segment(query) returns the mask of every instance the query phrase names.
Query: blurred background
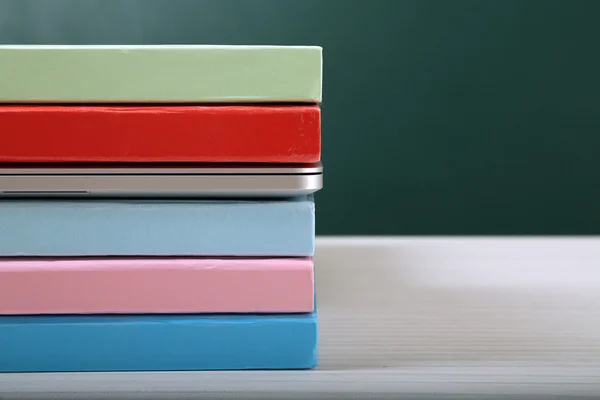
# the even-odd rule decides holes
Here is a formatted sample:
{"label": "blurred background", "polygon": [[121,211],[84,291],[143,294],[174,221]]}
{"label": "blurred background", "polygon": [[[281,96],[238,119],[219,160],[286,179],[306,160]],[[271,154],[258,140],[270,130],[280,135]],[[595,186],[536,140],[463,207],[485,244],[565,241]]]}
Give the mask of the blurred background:
{"label": "blurred background", "polygon": [[357,235],[600,234],[600,0],[225,0],[0,0],[0,44],[234,44],[319,45],[324,47],[323,152],[326,188],[317,195],[318,235]]}

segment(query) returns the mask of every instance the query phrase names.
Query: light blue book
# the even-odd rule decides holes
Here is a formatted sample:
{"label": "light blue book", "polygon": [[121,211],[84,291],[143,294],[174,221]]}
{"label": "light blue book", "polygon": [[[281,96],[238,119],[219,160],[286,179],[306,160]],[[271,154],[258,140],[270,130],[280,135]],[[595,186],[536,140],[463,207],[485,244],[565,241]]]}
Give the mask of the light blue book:
{"label": "light blue book", "polygon": [[159,200],[88,200],[82,201],[64,200],[0,200],[0,256],[279,256],[310,256],[314,254],[315,217],[313,197],[303,197],[289,200],[245,201],[205,200],[187,201]]}

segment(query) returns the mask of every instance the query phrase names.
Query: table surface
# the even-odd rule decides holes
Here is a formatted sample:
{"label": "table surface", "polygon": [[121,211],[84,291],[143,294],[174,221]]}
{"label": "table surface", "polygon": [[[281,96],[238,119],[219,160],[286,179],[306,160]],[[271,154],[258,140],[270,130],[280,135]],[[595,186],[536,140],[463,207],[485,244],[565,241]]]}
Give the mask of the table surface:
{"label": "table surface", "polygon": [[321,398],[431,398],[482,399],[512,396],[546,399],[552,397],[598,398],[600,392],[600,237],[541,238],[500,237],[324,237],[317,240],[316,271],[320,323],[319,368],[313,371],[32,374],[0,374],[0,398],[47,398],[50,393],[59,398],[138,398],[149,399],[244,398],[279,399],[316,397]]}

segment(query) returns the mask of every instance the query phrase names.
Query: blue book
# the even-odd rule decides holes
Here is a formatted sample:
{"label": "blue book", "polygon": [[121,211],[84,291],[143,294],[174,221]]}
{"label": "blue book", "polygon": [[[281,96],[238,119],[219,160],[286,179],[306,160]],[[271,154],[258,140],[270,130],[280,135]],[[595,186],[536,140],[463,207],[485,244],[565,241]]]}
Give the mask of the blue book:
{"label": "blue book", "polygon": [[207,370],[298,369],[307,369],[316,366],[317,332],[317,313],[304,314],[238,315],[195,315],[37,316],[0,316],[0,372],[63,372],[86,371],[162,371]]}

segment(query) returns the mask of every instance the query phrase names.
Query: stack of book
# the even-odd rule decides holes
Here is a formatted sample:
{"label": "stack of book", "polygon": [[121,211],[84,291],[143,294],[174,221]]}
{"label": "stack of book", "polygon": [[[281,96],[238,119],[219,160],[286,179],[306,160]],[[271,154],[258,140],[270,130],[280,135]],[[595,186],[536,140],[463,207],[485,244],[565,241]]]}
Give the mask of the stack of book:
{"label": "stack of book", "polygon": [[322,188],[320,103],[322,88],[322,56],[320,47],[238,46],[0,46],[0,200],[0,372],[291,369],[311,368],[316,365],[317,327],[313,266],[315,222],[313,193]]}

